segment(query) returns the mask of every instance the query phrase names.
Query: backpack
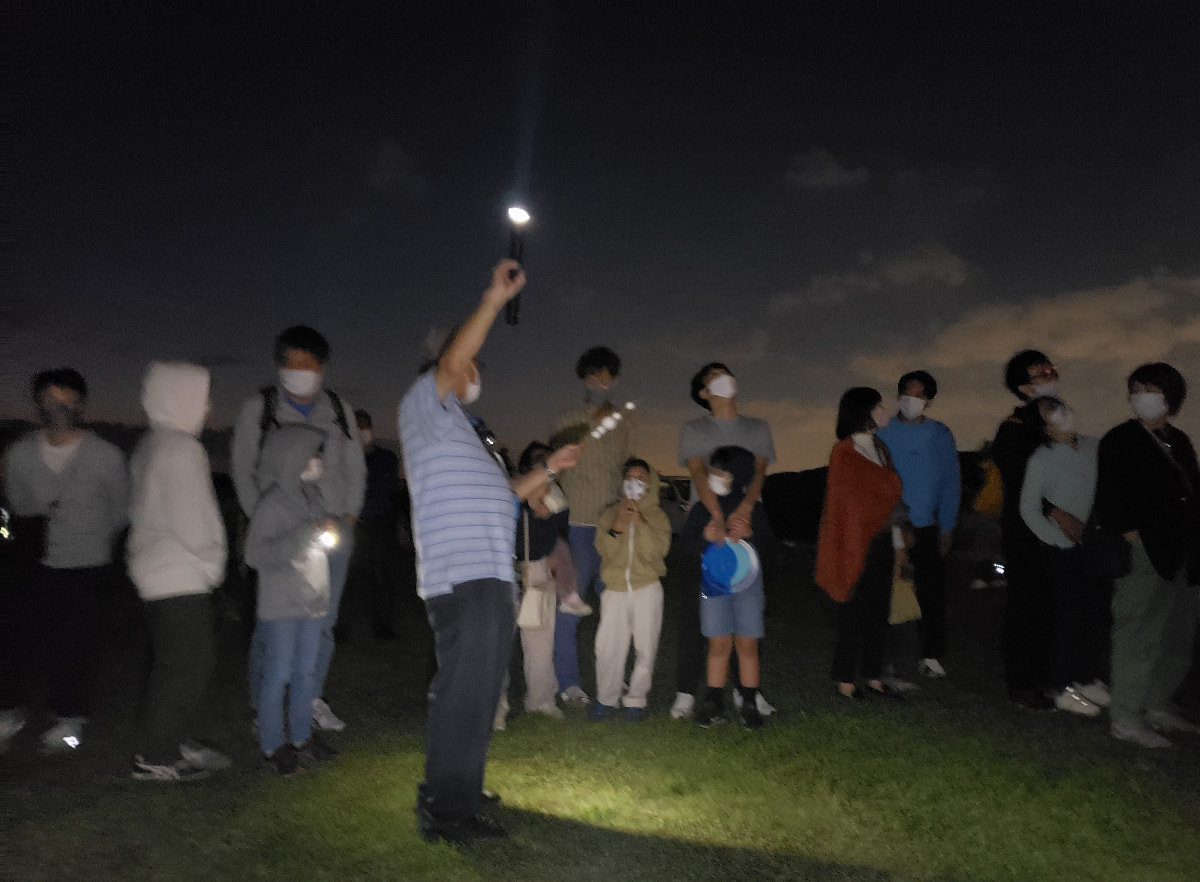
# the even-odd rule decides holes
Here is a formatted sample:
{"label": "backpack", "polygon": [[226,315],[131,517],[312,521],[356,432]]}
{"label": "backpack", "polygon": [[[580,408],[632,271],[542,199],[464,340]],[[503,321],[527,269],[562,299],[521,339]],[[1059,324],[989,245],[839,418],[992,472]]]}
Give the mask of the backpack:
{"label": "backpack", "polygon": [[[260,432],[258,446],[260,454],[268,431],[280,426],[276,413],[278,402],[278,387],[271,385],[259,389],[263,399],[263,408],[259,426]],[[323,389],[334,411],[335,422],[347,439],[351,439],[345,408],[339,396],[333,390]]]}

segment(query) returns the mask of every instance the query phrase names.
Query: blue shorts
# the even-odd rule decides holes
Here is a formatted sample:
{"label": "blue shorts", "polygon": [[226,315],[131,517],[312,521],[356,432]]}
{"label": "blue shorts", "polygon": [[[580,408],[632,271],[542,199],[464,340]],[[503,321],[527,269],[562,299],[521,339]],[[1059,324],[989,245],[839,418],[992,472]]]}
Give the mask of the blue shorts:
{"label": "blue shorts", "polygon": [[701,597],[700,606],[701,632],[706,637],[716,637],[732,635],[758,639],[764,637],[764,621],[763,617],[765,601],[761,576],[754,584],[742,591],[729,595],[713,597]]}

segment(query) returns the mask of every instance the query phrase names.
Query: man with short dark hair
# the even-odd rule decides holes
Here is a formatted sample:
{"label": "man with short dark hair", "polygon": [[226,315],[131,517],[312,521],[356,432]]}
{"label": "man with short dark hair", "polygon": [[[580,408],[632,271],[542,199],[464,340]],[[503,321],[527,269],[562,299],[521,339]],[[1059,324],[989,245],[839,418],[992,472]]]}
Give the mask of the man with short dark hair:
{"label": "man with short dark hair", "polygon": [[944,557],[950,549],[960,501],[961,485],[958,457],[954,437],[946,425],[927,416],[927,410],[938,393],[937,381],[927,371],[917,370],[903,374],[897,385],[899,416],[877,432],[877,436],[888,447],[895,468],[902,480],[904,497],[914,529],[914,542],[910,550],[915,589],[921,612],[917,626],[921,647],[917,670],[925,676],[939,678],[947,675],[940,661],[945,651],[946,598]]}
{"label": "man with short dark hair", "polygon": [[[1053,362],[1039,350],[1025,350],[1013,356],[1005,367],[1005,385],[1021,402],[998,428],[992,447],[992,457],[1000,473],[1003,487],[1001,523],[1007,593],[1001,643],[1009,699],[1016,705],[1033,709],[1050,710],[1055,704],[1044,692],[1050,677],[1050,649],[1053,624],[1049,590],[1040,563],[1038,540],[1021,518],[1019,502],[1029,458],[1045,437],[1036,399],[1059,394],[1059,374]],[[1051,506],[1047,506],[1047,515],[1067,514]]]}
{"label": "man with short dark hair", "polygon": [[[366,482],[366,465],[356,424],[346,416],[353,413],[350,403],[331,389],[322,388],[331,351],[327,340],[313,328],[300,325],[287,328],[274,341],[274,359],[278,374],[276,383],[265,387],[245,402],[235,425],[232,442],[232,476],[239,503],[248,518],[252,515],[263,490],[258,483],[258,464],[265,435],[280,425],[300,422],[321,430],[326,437],[322,455],[323,473],[317,483],[328,510],[337,514],[342,524],[338,547],[329,551],[330,610],[323,625],[316,677],[318,695],[313,704],[313,720],[318,729],[339,731],[346,726],[330,709],[323,692],[335,644],[333,631],[354,541],[354,526],[364,498]],[[256,711],[264,648],[257,636],[252,642],[250,657],[250,704]]]}
{"label": "man with short dark hair", "polygon": [[[41,747],[46,752],[69,753],[80,745],[90,709],[94,649],[100,626],[100,591],[107,576],[114,540],[128,518],[129,484],[125,458],[117,448],[83,426],[88,390],[84,377],[71,367],[41,372],[33,378],[32,395],[43,426],[14,442],[3,455],[4,492],[18,521],[13,527],[29,539],[18,579],[4,589],[22,595],[16,606],[25,619],[17,651],[25,671],[38,670],[47,678],[48,700],[57,720],[41,737]],[[7,707],[0,708],[0,751],[25,723],[20,704],[30,696],[14,694],[0,699]]]}

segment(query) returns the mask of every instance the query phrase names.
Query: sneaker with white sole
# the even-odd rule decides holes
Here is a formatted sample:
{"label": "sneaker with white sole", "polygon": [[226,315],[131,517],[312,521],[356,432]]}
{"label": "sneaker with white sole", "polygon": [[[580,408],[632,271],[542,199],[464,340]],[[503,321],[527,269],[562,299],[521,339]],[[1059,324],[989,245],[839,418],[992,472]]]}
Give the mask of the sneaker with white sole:
{"label": "sneaker with white sole", "polygon": [[1163,734],[1200,734],[1200,727],[1185,719],[1181,716],[1169,710],[1152,710],[1146,712],[1145,717],[1146,724],[1153,729]]}
{"label": "sneaker with white sole", "polygon": [[558,610],[563,613],[583,617],[590,616],[593,612],[593,608],[582,600],[582,599],[576,592],[559,602]]}
{"label": "sneaker with white sole", "polygon": [[677,692],[674,702],[670,710],[670,716],[674,719],[686,719],[691,717],[695,703],[694,695],[683,692]]}
{"label": "sneaker with white sole", "polygon": [[1090,683],[1084,684],[1076,683],[1072,684],[1073,688],[1086,699],[1092,703],[1102,708],[1106,708],[1110,706],[1111,702],[1111,697],[1108,688],[1102,681],[1098,679]]}
{"label": "sneaker with white sole", "polygon": [[1114,738],[1151,749],[1168,748],[1172,746],[1171,741],[1146,726],[1139,724],[1125,725],[1113,723],[1109,729]]}
{"label": "sneaker with white sole", "polygon": [[559,699],[566,703],[589,704],[591,700],[584,690],[579,685],[573,685],[562,691],[559,695]]}
{"label": "sneaker with white sole", "polygon": [[182,758],[170,764],[154,764],[146,762],[142,756],[138,755],[134,758],[131,776],[134,780],[169,782],[167,783],[200,780],[209,777],[210,771],[192,765],[186,760]]}
{"label": "sneaker with white sole", "polygon": [[919,673],[923,676],[933,679],[939,679],[944,678],[948,675],[938,659],[934,658],[919,659],[917,667]]}
{"label": "sneaker with white sole", "polygon": [[82,728],[87,721],[86,717],[60,717],[55,725],[42,734],[40,739],[42,752],[65,754],[79,748],[82,743]]}
{"label": "sneaker with white sole", "polygon": [[188,741],[179,745],[180,756],[183,760],[194,768],[208,771],[221,771],[229,768],[232,764],[230,757],[214,749],[194,741]]}
{"label": "sneaker with white sole", "polygon": [[[761,690],[756,693],[756,708],[759,714],[763,717],[768,717],[776,713],[776,708],[769,703],[763,696]],[[739,712],[742,708],[743,700],[739,690],[735,689],[732,692],[732,700],[735,707]]]}
{"label": "sneaker with white sole", "polygon": [[916,683],[893,676],[886,676],[882,678],[882,682],[896,693],[901,693],[918,691],[919,687]]}
{"label": "sneaker with white sole", "polygon": [[340,732],[346,728],[346,723],[336,716],[324,699],[319,697],[313,699],[312,708],[312,717],[313,723],[319,730]]}
{"label": "sneaker with white sole", "polygon": [[0,754],[6,753],[10,749],[13,739],[25,727],[26,719],[24,711],[19,708],[14,708],[0,711]]}
{"label": "sneaker with white sole", "polygon": [[1100,707],[1087,700],[1072,687],[1066,687],[1054,699],[1055,707],[1060,710],[1088,717],[1095,717],[1101,714]]}

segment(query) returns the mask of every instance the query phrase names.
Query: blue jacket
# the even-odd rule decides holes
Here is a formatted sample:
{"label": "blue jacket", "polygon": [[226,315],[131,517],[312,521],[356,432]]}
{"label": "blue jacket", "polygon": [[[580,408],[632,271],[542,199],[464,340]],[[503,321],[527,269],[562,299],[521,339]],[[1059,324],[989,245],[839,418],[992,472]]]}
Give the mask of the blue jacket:
{"label": "blue jacket", "polygon": [[953,435],[945,424],[928,418],[917,424],[904,423],[897,416],[876,434],[886,444],[892,457],[894,466],[902,480],[904,501],[908,507],[913,527],[937,525],[942,532],[949,532],[956,525],[961,489],[958,455]]}

